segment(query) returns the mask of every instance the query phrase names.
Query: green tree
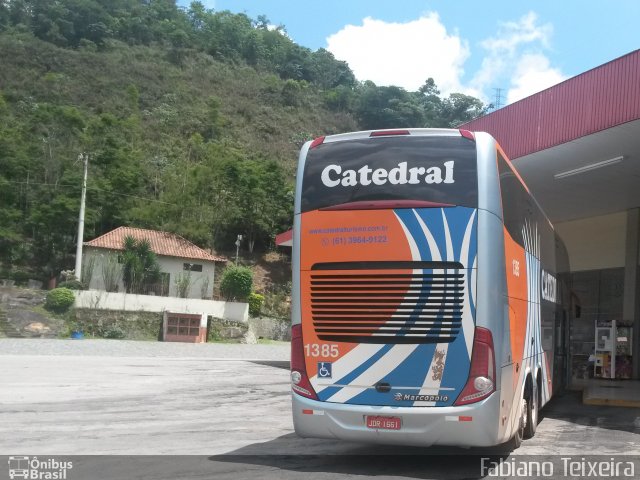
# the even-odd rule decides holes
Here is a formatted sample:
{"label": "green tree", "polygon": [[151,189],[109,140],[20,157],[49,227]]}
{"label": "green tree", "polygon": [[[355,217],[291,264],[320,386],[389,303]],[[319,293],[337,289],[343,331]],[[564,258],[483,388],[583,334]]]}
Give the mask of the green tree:
{"label": "green tree", "polygon": [[373,82],[367,81],[360,88],[356,109],[356,113],[363,129],[378,129],[404,127],[421,127],[424,121],[423,110],[416,96],[411,94],[401,87],[392,86],[388,87],[378,87]]}
{"label": "green tree", "polygon": [[78,154],[84,152],[90,155],[84,238],[92,238],[124,224],[176,232],[203,247],[232,248],[238,234],[246,235],[248,249],[268,249],[275,234],[292,226],[294,162],[302,141],[320,135],[367,128],[453,126],[484,111],[479,100],[456,93],[443,99],[432,78],[416,93],[392,86],[380,87],[371,82],[357,83],[349,66],[324,49],[313,52],[291,41],[283,26],[273,28],[267,18],[207,9],[201,2],[193,2],[188,9],[177,8],[175,0],[0,0],[0,82],[3,90],[0,100],[0,260],[2,268],[18,268],[48,277],[73,266],[82,175]]}
{"label": "green tree", "polygon": [[336,60],[332,53],[325,49],[320,49],[310,55],[310,60],[311,80],[323,89],[333,89],[340,86],[351,88],[355,87],[356,81],[355,77],[353,73],[346,62]]}
{"label": "green tree", "polygon": [[10,24],[10,8],[8,3],[4,2],[0,2],[0,32],[6,29]]}
{"label": "green tree", "polygon": [[253,272],[247,267],[233,265],[226,268],[223,272],[220,287],[221,294],[228,301],[243,301],[248,298],[252,291],[253,285]]}
{"label": "green tree", "polygon": [[423,127],[444,127],[443,120],[441,119],[442,101],[440,97],[440,92],[437,88],[434,79],[430,77],[426,81],[419,89],[419,100],[423,109],[424,122]]}
{"label": "green tree", "polygon": [[443,100],[440,115],[443,126],[450,127],[456,127],[461,124],[474,119],[486,113],[487,109],[481,101],[474,97],[459,93],[451,93],[449,97]]}
{"label": "green tree", "polygon": [[225,243],[232,244],[237,233],[243,233],[246,237],[249,251],[253,252],[257,242],[268,245],[273,237],[280,232],[284,225],[288,225],[292,217],[293,199],[292,186],[287,179],[282,167],[276,161],[254,160],[246,160],[240,163],[225,165],[225,184],[227,191],[231,192],[233,205],[227,212],[228,223],[224,227],[224,235]]}

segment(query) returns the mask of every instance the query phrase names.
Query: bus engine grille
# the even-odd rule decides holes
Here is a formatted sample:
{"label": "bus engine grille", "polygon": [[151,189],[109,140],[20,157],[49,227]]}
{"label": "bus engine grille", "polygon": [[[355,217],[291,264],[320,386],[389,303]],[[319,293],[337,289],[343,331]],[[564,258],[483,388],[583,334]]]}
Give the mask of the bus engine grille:
{"label": "bus engine grille", "polygon": [[456,262],[345,262],[317,264],[312,267],[310,283],[312,318],[315,331],[320,340],[356,343],[393,344],[447,343],[454,341],[462,327],[462,314],[464,305],[465,271],[462,265]]}

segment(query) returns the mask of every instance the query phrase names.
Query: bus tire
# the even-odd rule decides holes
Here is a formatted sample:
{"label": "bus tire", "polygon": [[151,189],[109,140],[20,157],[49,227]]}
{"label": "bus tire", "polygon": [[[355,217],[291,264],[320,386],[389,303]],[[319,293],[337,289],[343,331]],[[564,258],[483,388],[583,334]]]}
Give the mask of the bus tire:
{"label": "bus tire", "polygon": [[517,449],[521,446],[524,436],[524,432],[526,428],[527,414],[526,416],[527,408],[527,403],[526,398],[523,397],[522,402],[520,408],[520,414],[518,419],[519,425],[510,441],[507,444],[508,449],[512,451]]}
{"label": "bus tire", "polygon": [[527,417],[524,432],[524,438],[527,439],[532,438],[536,433],[539,414],[539,402],[538,387],[537,382],[531,382],[531,387],[529,390],[529,397],[527,403]]}

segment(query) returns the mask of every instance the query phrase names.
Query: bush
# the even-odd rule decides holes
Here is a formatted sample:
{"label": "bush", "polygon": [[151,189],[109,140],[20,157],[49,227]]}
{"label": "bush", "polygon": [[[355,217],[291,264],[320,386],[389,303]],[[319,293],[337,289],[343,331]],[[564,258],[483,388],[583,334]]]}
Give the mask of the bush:
{"label": "bush", "polygon": [[45,309],[55,312],[62,313],[68,310],[73,305],[75,298],[72,290],[65,288],[55,288],[48,293],[46,298],[45,305]]}
{"label": "bush", "polygon": [[262,295],[257,293],[251,293],[248,298],[249,308],[249,314],[253,317],[258,317],[261,313],[262,307],[266,298]]}
{"label": "bush", "polygon": [[72,290],[83,290],[87,287],[80,281],[78,280],[70,280],[62,282],[57,286],[60,288],[66,288]]}
{"label": "bush", "polygon": [[124,339],[126,336],[126,332],[122,328],[115,324],[112,324],[105,329],[103,333],[103,337],[107,339]]}
{"label": "bush", "polygon": [[289,319],[291,312],[291,292],[292,286],[290,281],[283,285],[275,285],[265,292],[265,301],[263,307],[263,311],[266,316],[283,319]]}
{"label": "bush", "polygon": [[222,275],[220,287],[221,293],[227,301],[232,300],[237,300],[241,301],[246,299],[251,294],[253,286],[253,274],[250,268],[238,266],[230,266],[225,269]]}
{"label": "bush", "polygon": [[29,272],[22,270],[16,270],[11,273],[11,277],[15,282],[16,285],[20,285],[21,286],[26,285],[28,281],[31,277],[32,276]]}

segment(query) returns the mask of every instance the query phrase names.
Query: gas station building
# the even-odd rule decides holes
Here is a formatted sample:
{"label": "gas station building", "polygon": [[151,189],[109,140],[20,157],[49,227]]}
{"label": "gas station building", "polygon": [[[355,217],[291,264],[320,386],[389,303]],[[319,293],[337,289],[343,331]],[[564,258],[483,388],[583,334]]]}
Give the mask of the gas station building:
{"label": "gas station building", "polygon": [[628,54],[466,124],[461,128],[491,133],[501,145],[554,225],[567,246],[570,263],[570,285],[579,308],[573,308],[569,315],[565,342],[569,376],[572,382],[592,377],[596,342],[596,325],[606,325],[614,319],[618,326],[629,327],[614,336],[627,337],[631,347],[622,360],[627,364],[618,364],[618,377],[640,379],[640,283],[639,279],[640,225],[640,49]]}

